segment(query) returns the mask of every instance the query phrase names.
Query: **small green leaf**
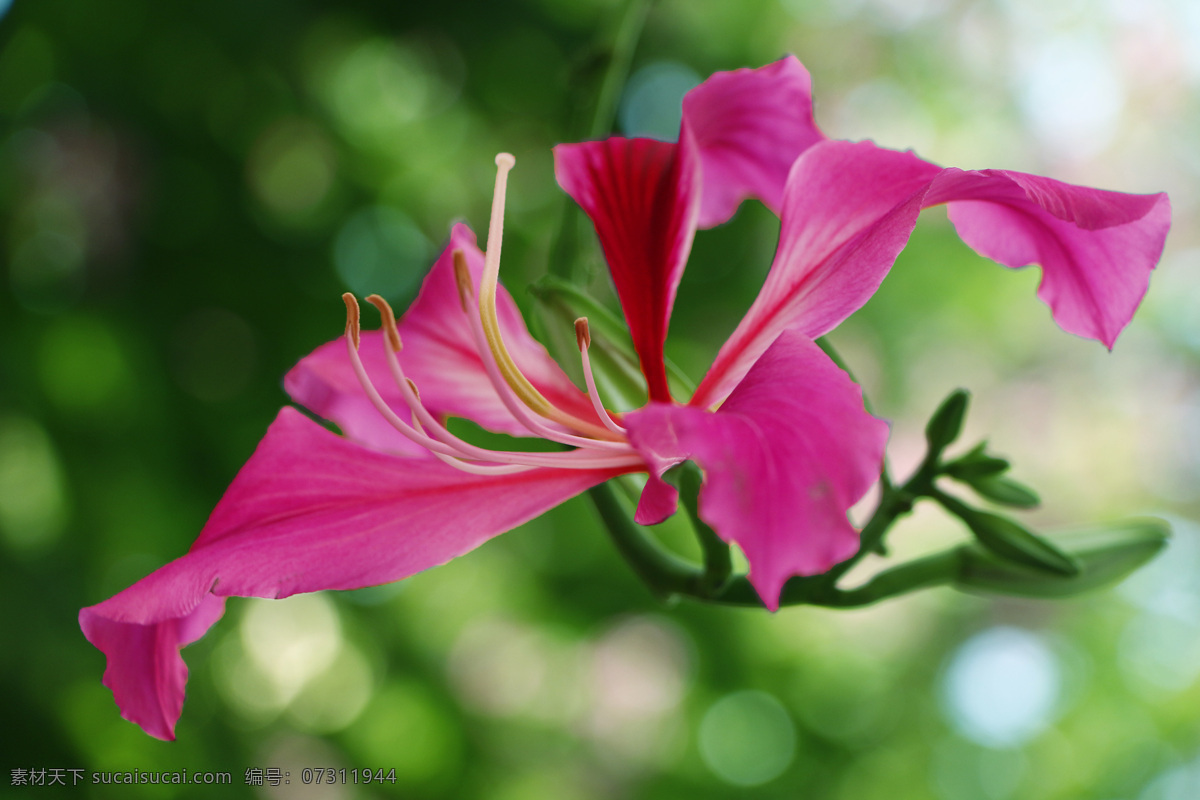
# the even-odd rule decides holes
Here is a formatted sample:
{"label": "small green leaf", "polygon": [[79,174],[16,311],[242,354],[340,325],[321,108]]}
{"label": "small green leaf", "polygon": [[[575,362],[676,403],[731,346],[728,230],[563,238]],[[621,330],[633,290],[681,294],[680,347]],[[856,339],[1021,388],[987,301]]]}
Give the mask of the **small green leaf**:
{"label": "small green leaf", "polygon": [[960,479],[988,477],[997,475],[1010,468],[1010,463],[1005,459],[993,457],[983,457],[967,462],[952,462],[943,469],[944,473],[952,477]]}
{"label": "small green leaf", "polygon": [[939,454],[958,437],[961,432],[970,396],[967,391],[958,388],[945,399],[927,424],[925,433],[930,453]]}
{"label": "small green leaf", "polygon": [[1104,527],[1050,535],[1046,537],[1079,565],[1079,573],[1071,577],[1062,576],[1031,568],[997,557],[975,543],[960,548],[959,573],[955,581],[956,587],[963,590],[1042,598],[1060,598],[1072,596],[1117,582],[1153,558],[1165,547],[1170,531],[1166,523],[1156,518],[1127,521]]}
{"label": "small green leaf", "polygon": [[1013,520],[991,513],[967,509],[968,513],[959,513],[981,545],[996,556],[1040,570],[1066,576],[1079,575],[1080,566],[1074,559],[1046,540],[1034,534]]}
{"label": "small green leaf", "polygon": [[975,477],[965,476],[961,479],[981,496],[998,504],[1019,508],[1032,508],[1040,505],[1040,498],[1033,490],[1019,483],[1008,478],[995,475],[985,476]]}
{"label": "small green leaf", "polygon": [[982,442],[966,454],[946,463],[942,468],[943,473],[952,477],[959,479],[997,475],[1009,469],[1011,464],[1006,459],[991,455],[986,452],[986,442]]}

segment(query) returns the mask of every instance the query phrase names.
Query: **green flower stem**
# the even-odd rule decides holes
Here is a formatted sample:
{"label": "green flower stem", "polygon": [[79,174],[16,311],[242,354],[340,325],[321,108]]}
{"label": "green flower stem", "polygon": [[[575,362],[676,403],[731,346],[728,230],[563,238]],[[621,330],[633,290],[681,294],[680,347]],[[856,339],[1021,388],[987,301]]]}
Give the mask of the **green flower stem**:
{"label": "green flower stem", "polygon": [[929,496],[951,513],[965,523],[968,523],[974,510],[956,498],[934,487],[929,491]]}
{"label": "green flower stem", "polygon": [[677,594],[694,595],[702,590],[705,575],[702,569],[666,551],[648,536],[645,529],[633,522],[627,509],[616,493],[610,481],[589,489],[589,495],[616,547],[637,574],[660,599],[668,599]]}
{"label": "green flower stem", "polygon": [[700,518],[698,508],[698,496],[703,479],[701,471],[693,462],[686,462],[677,468],[676,477],[680,500],[686,511],[704,556],[704,577],[703,588],[706,593],[715,594],[724,587],[729,580],[732,569],[732,558],[729,545],[718,536],[715,531]]}
{"label": "green flower stem", "polygon": [[[858,607],[910,591],[953,582],[961,570],[961,551],[957,548],[902,564],[879,573],[861,587],[843,590],[835,584],[867,554],[879,551],[884,536],[898,518],[910,512],[916,499],[933,495],[937,491],[932,484],[938,473],[938,454],[930,453],[908,482],[897,488],[884,479],[883,495],[876,511],[862,532],[859,552],[822,575],[791,578],[784,587],[780,600],[780,606],[805,604],[839,608]],[[704,568],[665,551],[644,528],[635,523],[609,483],[590,489],[591,497],[617,549],[656,596],[665,599],[680,596],[721,604],[762,607],[762,602],[749,580],[743,576],[730,579],[720,559],[714,561],[702,529],[698,534],[708,562]],[[685,484],[682,489],[696,488]]]}
{"label": "green flower stem", "polygon": [[861,531],[859,550],[847,560],[836,565],[822,576],[816,576],[822,579],[831,587],[869,553],[882,551],[884,536],[897,519],[911,511],[916,500],[928,496],[935,490],[933,483],[939,468],[937,454],[929,452],[914,474],[900,487],[892,486],[885,473],[881,479],[882,493],[880,501],[872,517]]}
{"label": "green flower stem", "polygon": [[957,547],[946,551],[907,562],[879,573],[865,584],[854,589],[836,591],[834,595],[836,603],[826,603],[840,607],[861,607],[877,601],[917,590],[952,583],[960,572],[961,551]]}
{"label": "green flower stem", "polygon": [[[823,582],[824,575],[807,578],[793,578],[785,586],[780,598],[780,606],[810,605],[837,608],[855,608],[920,589],[949,584],[956,579],[961,568],[961,552],[959,547],[904,563],[879,573],[862,586],[845,591]],[[753,587],[745,577],[732,580],[724,591],[710,598],[701,598],[718,604],[761,607],[762,603]]]}

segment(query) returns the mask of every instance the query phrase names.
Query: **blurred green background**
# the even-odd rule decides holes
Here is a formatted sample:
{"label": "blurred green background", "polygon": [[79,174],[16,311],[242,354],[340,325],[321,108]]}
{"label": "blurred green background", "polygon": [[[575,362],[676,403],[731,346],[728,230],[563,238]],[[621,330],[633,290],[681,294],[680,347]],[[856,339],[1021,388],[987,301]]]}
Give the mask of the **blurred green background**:
{"label": "blurred green background", "polygon": [[[1163,557],[1117,589],[1066,602],[1031,602],[930,591],[853,613],[801,608],[770,614],[654,601],[609,546],[586,502],[577,500],[455,562],[397,585],[349,593],[230,603],[226,618],[185,654],[192,672],[177,743],[156,742],[122,719],[101,680],[104,657],[81,637],[75,615],[184,551],[282,403],[281,376],[296,360],[343,329],[342,291],[378,292],[404,307],[457,219],[485,229],[496,151],[514,152],[503,278],[527,311],[534,305],[522,288],[544,272],[564,200],[553,180],[550,147],[586,129],[601,69],[625,5],[617,0],[524,0],[434,3],[278,0],[154,3],[147,0],[0,0],[0,643],[1,795],[485,798],[491,800],[709,797],[986,800],[1190,800],[1200,796],[1200,528],[1200,350],[1200,262],[1195,215],[1200,154],[1200,14],[1191,0],[740,0],[660,0],[650,11],[619,110],[617,132],[674,136],[682,93],[713,71],[764,64],[792,51],[813,73],[819,124],[833,138],[870,138],[960,168],[1005,167],[1128,192],[1171,191],[1176,223],[1148,299],[1113,351],[1059,332],[1034,296],[1037,270],[1007,271],[970,254],[938,211],[929,212],[877,297],[832,337],[893,429],[891,456],[901,474],[919,457],[922,423],[939,398],[958,385],[976,394],[966,442],[987,437],[1045,501],[1028,519],[1045,528],[1154,512],[1172,519],[1176,537]],[[697,378],[757,291],[773,251],[778,223],[752,202],[729,225],[699,234],[675,310],[669,354]],[[233,786],[13,788],[12,769],[230,771]],[[901,556],[934,550],[965,535],[938,513],[920,509],[890,537]],[[395,769],[395,784],[300,786],[304,767]],[[290,786],[246,787],[247,768],[288,770]],[[590,239],[594,288],[608,291]]]}

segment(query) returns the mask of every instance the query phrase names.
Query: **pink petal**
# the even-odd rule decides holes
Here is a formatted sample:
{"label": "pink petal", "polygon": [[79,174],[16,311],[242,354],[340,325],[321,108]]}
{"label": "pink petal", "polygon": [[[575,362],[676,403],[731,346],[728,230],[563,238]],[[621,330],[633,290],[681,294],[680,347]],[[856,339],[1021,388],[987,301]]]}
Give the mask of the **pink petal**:
{"label": "pink petal", "polygon": [[710,227],[728,219],[746,196],[758,196],[773,209],[779,209],[787,172],[797,155],[823,138],[813,121],[809,75],[797,59],[789,57],[765,67],[715,74],[685,97],[679,144],[620,138],[555,147],[555,168],[559,184],[590,216],[602,246],[647,380],[651,400],[669,400],[662,353],[674,299],[697,226]]}
{"label": "pink petal", "polygon": [[188,670],[179,653],[180,649],[200,638],[224,613],[224,598],[207,593],[190,613],[153,625],[146,625],[121,622],[93,612],[94,607],[82,609],[78,618],[87,640],[107,655],[107,665],[102,684],[111,690],[124,718],[139,724],[149,735],[165,740],[174,740],[174,726],[182,711]]}
{"label": "pink petal", "polygon": [[220,615],[223,596],[282,598],[299,592],[357,588],[398,580],[461,555],[620,471],[539,469],[506,476],[471,476],[436,461],[395,457],[373,451],[332,434],[293,409],[285,408],[228,490],[188,554],[168,564],[112,598],[80,611],[80,624],[89,640],[109,656],[105,679],[125,717],[159,738],[171,739],[181,709],[187,672],[178,649],[201,636]]}
{"label": "pink petal", "polygon": [[[452,252],[462,250],[477,286],[485,260],[469,227],[459,223],[452,231],[450,243],[432,268],[414,302],[399,322],[403,348],[399,357],[407,375],[417,383],[423,401],[433,414],[466,417],[489,429],[520,437],[529,432],[509,413],[490,382],[477,351],[461,304],[454,274]],[[285,375],[284,385],[292,399],[337,424],[349,438],[386,450],[413,453],[413,446],[382,419],[360,387],[346,355],[345,342],[341,338],[321,346]],[[585,420],[595,419],[595,412],[588,401],[528,331],[512,296],[501,285],[497,293],[498,316],[505,343],[518,366],[551,403]],[[407,419],[407,412],[387,366],[381,332],[363,333],[360,355],[380,394]]]}
{"label": "pink petal", "polygon": [[699,514],[723,540],[740,545],[750,563],[749,577],[765,604],[774,611],[784,584],[790,576],[819,574],[856,552],[858,536],[845,514],[879,477],[888,426],[864,411],[861,390],[813,342],[797,332],[785,331],[775,340],[716,413],[692,406],[656,404],[624,416],[631,442],[657,472],[684,459],[694,459],[706,475],[699,497]]}
{"label": "pink petal", "polygon": [[594,224],[647,381],[651,399],[669,401],[663,352],[670,312],[695,231],[699,199],[699,171],[693,148],[645,139],[612,138],[604,141],[556,146],[554,150],[556,175],[560,185],[586,212]]}
{"label": "pink petal", "polygon": [[825,334],[873,295],[913,230],[926,190],[941,169],[910,154],[879,148],[872,144],[829,141],[810,147],[795,163],[788,178],[781,218],[780,242],[767,280],[748,312],[721,350],[691,401],[694,405],[709,406],[729,393],[783,329],[793,327],[812,338]]}
{"label": "pink petal", "polygon": [[708,228],[728,220],[746,197],[757,197],[778,214],[782,206],[785,181],[793,163],[800,153],[824,138],[813,120],[810,74],[794,55],[760,68],[717,73],[687,94],[683,102],[683,139],[690,135],[699,151],[703,180],[699,227]]}
{"label": "pink petal", "polygon": [[1040,263],[1044,275],[1037,294],[1051,309],[1055,321],[1067,332],[1098,340],[1110,348],[1129,322],[1147,289],[1151,272],[1161,256],[1172,215],[1167,194],[1134,195],[1070,185],[1047,178],[1001,170],[968,171],[947,168],[932,184],[924,206],[949,202],[949,216],[963,240],[977,252],[1012,268]]}
{"label": "pink petal", "polygon": [[655,469],[653,466],[639,499],[634,519],[637,524],[648,526],[661,523],[676,512],[678,500],[678,490],[658,477],[663,472],[681,461],[680,459],[668,460],[661,462]]}
{"label": "pink petal", "polygon": [[1044,271],[1040,294],[1063,329],[1099,340],[1109,346],[1129,321],[1147,287],[1149,275],[1162,252],[1171,213],[1166,195],[1134,195],[1083,188],[1020,173],[943,169],[906,152],[886,150],[869,143],[823,142],[808,149],[796,162],[786,184],[779,248],[762,291],[725,345],[691,401],[693,405],[710,406],[725,396],[781,331],[790,327],[814,338],[823,335],[864,304],[876,290],[909,238],[921,208],[950,201],[950,216],[965,241],[980,252],[1012,267],[1038,262]]}

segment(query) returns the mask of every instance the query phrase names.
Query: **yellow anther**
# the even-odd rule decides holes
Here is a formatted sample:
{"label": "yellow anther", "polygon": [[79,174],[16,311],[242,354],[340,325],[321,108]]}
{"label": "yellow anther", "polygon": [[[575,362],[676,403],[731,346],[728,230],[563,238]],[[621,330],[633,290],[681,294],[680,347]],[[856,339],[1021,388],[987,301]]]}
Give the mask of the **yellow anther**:
{"label": "yellow anther", "polygon": [[402,346],[393,310],[387,302],[380,295],[372,294],[365,299],[378,309],[382,318],[385,334],[392,349],[397,352],[401,350]]}
{"label": "yellow anther", "polygon": [[459,249],[455,249],[452,254],[455,278],[463,311],[469,313],[470,302],[472,293],[472,284],[464,252]]}
{"label": "yellow anther", "polygon": [[347,319],[345,331],[346,335],[351,336],[354,346],[357,349],[360,343],[360,312],[357,300],[352,293],[346,292],[342,296],[347,309]]}
{"label": "yellow anther", "polygon": [[578,347],[582,350],[589,347],[591,343],[590,329],[588,321],[586,317],[577,318],[574,323]]}

